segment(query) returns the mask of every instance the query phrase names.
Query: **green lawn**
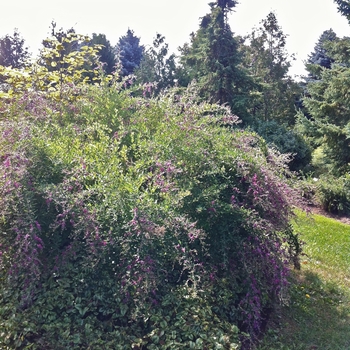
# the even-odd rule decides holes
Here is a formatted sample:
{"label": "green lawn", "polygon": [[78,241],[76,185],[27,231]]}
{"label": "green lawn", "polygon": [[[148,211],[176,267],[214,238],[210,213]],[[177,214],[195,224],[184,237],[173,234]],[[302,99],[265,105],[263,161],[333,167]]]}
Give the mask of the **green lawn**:
{"label": "green lawn", "polygon": [[303,213],[298,212],[294,225],[301,238],[305,242],[304,254],[301,259],[302,270],[293,272],[293,283],[291,296],[281,311],[282,316],[272,316],[269,329],[265,338],[258,349],[263,350],[287,349],[294,350],[350,350],[350,226],[319,215],[314,215],[310,218]]}

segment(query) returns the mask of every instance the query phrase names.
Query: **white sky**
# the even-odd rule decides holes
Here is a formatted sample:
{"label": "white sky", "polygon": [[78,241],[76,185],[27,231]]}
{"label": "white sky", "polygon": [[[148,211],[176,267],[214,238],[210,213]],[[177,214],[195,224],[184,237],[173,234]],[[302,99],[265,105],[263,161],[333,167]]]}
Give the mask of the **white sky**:
{"label": "white sky", "polygon": [[[78,33],[90,35],[95,32],[105,34],[113,46],[117,43],[119,37],[125,34],[128,28],[132,29],[144,45],[151,44],[156,33],[159,32],[165,36],[172,52],[189,40],[190,33],[197,30],[199,25],[199,18],[209,12],[208,0],[94,0],[19,0],[13,1],[1,0],[0,17],[0,37],[13,32],[17,27],[30,49],[36,54],[42,40],[48,35],[51,21],[55,20],[58,28],[68,29],[74,27]],[[316,42],[323,31],[332,28],[340,37],[350,35],[350,27],[345,18],[338,14],[333,0],[239,0],[240,4],[236,7],[236,11],[230,15],[231,28],[235,34],[245,35],[272,11],[276,13],[279,24],[288,36],[287,44],[288,52],[296,54],[297,58],[289,74],[303,74],[303,61],[313,49]]]}

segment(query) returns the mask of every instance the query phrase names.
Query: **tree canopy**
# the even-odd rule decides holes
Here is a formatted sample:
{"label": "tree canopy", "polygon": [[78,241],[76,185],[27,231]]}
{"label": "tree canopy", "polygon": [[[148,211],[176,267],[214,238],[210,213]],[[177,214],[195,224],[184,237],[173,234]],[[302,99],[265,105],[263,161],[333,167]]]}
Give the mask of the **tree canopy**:
{"label": "tree canopy", "polygon": [[144,46],[140,44],[140,38],[137,37],[132,30],[128,29],[126,35],[120,37],[116,47],[117,58],[120,65],[120,72],[122,76],[127,76],[132,74],[139,66],[141,62],[144,52]]}
{"label": "tree canopy", "polygon": [[103,69],[106,74],[110,74],[116,71],[117,61],[115,49],[112,46],[109,40],[107,40],[106,36],[103,34],[99,34],[93,33],[92,36],[91,40],[89,43],[90,46],[94,46],[97,45],[101,47],[98,52],[99,60],[102,64]]}
{"label": "tree canopy", "polygon": [[[323,151],[333,166],[332,171],[337,174],[342,174],[348,171],[350,162],[350,129],[349,118],[350,112],[349,108],[350,102],[349,98],[350,80],[350,39],[345,37],[341,39],[335,38],[332,34],[333,40],[328,41],[323,44],[329,58],[333,62],[330,67],[320,65],[317,74],[317,79],[309,81],[306,87],[306,95],[303,100],[303,104],[306,108],[307,116],[299,112],[299,123],[304,133],[313,140],[314,144],[318,146],[323,146]],[[315,75],[315,65],[306,65],[309,70]]]}
{"label": "tree canopy", "polygon": [[271,11],[265,19],[261,21],[259,28],[255,28],[250,35],[246,37],[247,44],[243,45],[244,58],[243,62],[245,66],[255,78],[259,86],[251,113],[254,115],[254,119],[262,121],[273,120],[278,120],[280,124],[293,125],[295,120],[295,101],[301,93],[301,89],[288,74],[293,56],[289,55],[286,49],[286,45],[287,35],[283,33],[282,29],[279,25],[275,14]]}
{"label": "tree canopy", "polygon": [[13,68],[23,68],[26,64],[30,56],[27,47],[25,47],[25,42],[18,31],[19,30],[15,30],[13,35],[7,35],[1,38],[0,39],[0,65],[8,67],[10,66]]}
{"label": "tree canopy", "polygon": [[348,19],[348,20],[350,24],[350,1],[348,0],[335,0],[333,1],[337,4],[338,10],[339,12]]}
{"label": "tree canopy", "polygon": [[249,92],[253,86],[253,82],[245,71],[240,65],[242,61],[242,57],[239,51],[237,41],[234,37],[226,18],[226,11],[235,5],[235,2],[220,1],[216,3],[211,3],[211,12],[203,17],[199,28],[196,33],[192,35],[190,43],[185,45],[181,48],[181,53],[180,60],[187,79],[182,77],[183,81],[188,82],[196,80],[200,88],[201,93],[204,98],[210,101],[229,105],[234,113],[238,114],[244,121],[248,116],[247,106],[249,98]]}
{"label": "tree canopy", "polygon": [[135,74],[139,83],[151,83],[155,85],[153,91],[157,94],[167,88],[174,86],[177,76],[177,69],[175,59],[175,55],[169,53],[169,47],[165,40],[165,38],[162,34],[158,33],[157,34],[153,41],[153,45],[151,46],[145,51],[139,67],[135,72]]}

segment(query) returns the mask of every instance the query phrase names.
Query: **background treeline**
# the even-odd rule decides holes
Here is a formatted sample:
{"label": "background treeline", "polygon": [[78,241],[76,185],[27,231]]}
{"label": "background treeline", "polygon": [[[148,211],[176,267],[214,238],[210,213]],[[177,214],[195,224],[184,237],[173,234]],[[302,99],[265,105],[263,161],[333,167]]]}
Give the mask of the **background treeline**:
{"label": "background treeline", "polygon": [[[277,303],[288,301],[289,272],[292,267],[300,268],[301,243],[290,225],[294,206],[300,205],[300,193],[311,202],[319,201],[327,210],[346,213],[349,208],[349,135],[348,106],[350,74],[349,38],[338,38],[332,30],[324,31],[307,62],[308,76],[300,83],[288,76],[291,58],[285,50],[286,37],[272,12],[245,38],[234,36],[227,19],[237,1],[219,0],[210,4],[210,12],[202,17],[199,28],[181,48],[179,56],[170,53],[165,38],[157,33],[152,46],[146,49],[131,29],[113,47],[103,34],[93,34],[91,38],[69,30],[59,29],[52,23],[51,36],[43,41],[40,56],[32,61],[18,32],[0,39],[0,154],[2,165],[0,172],[0,346],[5,349],[207,349],[226,349],[247,348],[259,339],[268,315]],[[339,10],[348,17],[350,6],[346,1],[338,1]]]}
{"label": "background treeline", "polygon": [[[51,33],[53,38],[62,44],[61,57],[57,56],[49,60],[45,59],[45,50],[50,44],[45,40],[37,63],[51,71],[61,69],[59,62],[64,55],[74,59],[74,53],[86,47],[98,47],[99,62],[105,74],[117,72],[120,79],[130,75],[138,83],[154,83],[153,93],[158,94],[171,87],[186,88],[195,80],[203,100],[227,105],[242,121],[242,127],[248,127],[262,135],[269,145],[273,145],[283,153],[290,153],[294,156],[289,166],[294,170],[303,170],[306,174],[314,171],[317,177],[325,173],[331,173],[337,176],[346,174],[348,165],[348,149],[346,127],[346,98],[347,85],[346,81],[348,61],[346,48],[349,43],[349,38],[338,38],[331,28],[323,33],[306,63],[308,75],[298,82],[293,79],[287,74],[294,56],[285,51],[287,37],[279,25],[275,14],[271,13],[246,37],[235,37],[227,21],[230,12],[236,5],[235,0],[210,4],[211,12],[201,18],[200,26],[196,33],[192,33],[190,42],[179,48],[179,55],[170,54],[165,36],[157,34],[152,45],[146,49],[132,30],[128,30],[113,47],[104,34],[93,34],[90,39],[73,41],[68,44],[66,40],[72,35],[76,34],[74,29],[65,30],[56,28],[56,24],[52,22]],[[8,35],[0,39],[0,62],[2,66],[22,69],[30,60],[24,41],[16,30],[13,35]],[[84,62],[86,70],[97,67],[90,62]],[[347,16],[346,6],[339,2],[339,9]],[[311,163],[311,154],[316,151],[315,158]]]}

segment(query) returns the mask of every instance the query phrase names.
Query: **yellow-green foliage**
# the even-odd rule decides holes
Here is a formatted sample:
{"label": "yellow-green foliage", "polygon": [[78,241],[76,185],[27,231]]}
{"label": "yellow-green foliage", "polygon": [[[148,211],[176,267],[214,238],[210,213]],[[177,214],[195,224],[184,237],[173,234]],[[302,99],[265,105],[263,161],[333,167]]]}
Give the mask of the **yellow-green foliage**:
{"label": "yellow-green foliage", "polygon": [[[87,83],[97,81],[101,81],[98,70],[98,52],[101,48],[99,45],[89,46],[89,37],[80,35],[75,33],[69,33],[61,42],[55,37],[49,38],[44,41],[45,45],[41,52],[40,58],[23,69],[16,69],[0,66],[0,74],[3,78],[5,83],[4,88],[0,93],[1,99],[9,99],[31,91],[39,91],[44,93],[49,97],[55,100],[61,101],[65,99],[71,100],[79,96],[79,89],[83,87]],[[72,51],[68,48],[73,45],[78,48]]]}

